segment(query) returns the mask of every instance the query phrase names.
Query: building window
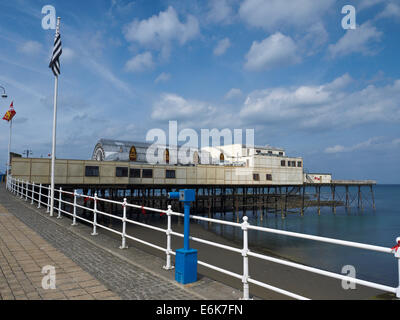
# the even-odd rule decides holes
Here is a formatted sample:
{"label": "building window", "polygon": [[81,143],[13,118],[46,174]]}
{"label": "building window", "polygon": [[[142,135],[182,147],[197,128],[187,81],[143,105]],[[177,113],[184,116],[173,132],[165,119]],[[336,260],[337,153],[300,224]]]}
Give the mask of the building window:
{"label": "building window", "polygon": [[285,154],[283,152],[279,152],[279,155],[282,156]]}
{"label": "building window", "polygon": [[290,161],[288,161],[288,167],[291,167],[292,166],[292,162]]}
{"label": "building window", "polygon": [[284,167],[286,166],[286,161],[284,160],[281,161],[281,166]]}
{"label": "building window", "polygon": [[97,166],[86,166],[85,169],[85,176],[88,177],[99,177],[99,167]]}
{"label": "building window", "polygon": [[142,176],[144,178],[153,178],[153,170],[151,169],[143,169]]}
{"label": "building window", "polygon": [[116,177],[128,177],[128,168],[126,167],[117,167],[116,170]]}
{"label": "building window", "polygon": [[298,163],[298,167],[302,167],[302,162],[300,160]]}
{"label": "building window", "polygon": [[272,181],[273,179],[272,178],[272,174],[267,174],[266,177],[267,182],[268,181]]}
{"label": "building window", "polygon": [[271,155],[274,153],[272,151],[268,151],[268,154]]}
{"label": "building window", "polygon": [[176,177],[176,171],[174,170],[166,170],[166,179],[175,179]]}
{"label": "building window", "polygon": [[260,175],[258,174],[253,174],[253,180],[256,181],[260,181]]}
{"label": "building window", "polygon": [[220,161],[223,162],[225,161],[225,157],[223,153],[221,153],[220,156]]}
{"label": "building window", "polygon": [[130,169],[130,177],[133,178],[141,178],[141,170],[139,169]]}
{"label": "building window", "polygon": [[292,161],[292,167],[296,167],[296,161]]}

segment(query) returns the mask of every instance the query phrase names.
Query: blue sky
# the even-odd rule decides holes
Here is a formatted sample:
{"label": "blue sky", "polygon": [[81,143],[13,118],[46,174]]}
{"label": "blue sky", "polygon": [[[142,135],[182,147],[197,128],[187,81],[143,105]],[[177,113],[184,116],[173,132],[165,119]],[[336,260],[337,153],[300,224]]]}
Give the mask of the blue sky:
{"label": "blue sky", "polygon": [[[143,141],[151,128],[167,128],[169,120],[177,120],[181,129],[238,129],[255,128],[255,144],[284,147],[291,156],[304,156],[305,168],[311,172],[332,172],[335,179],[375,179],[382,183],[400,183],[400,66],[399,62],[400,2],[396,0],[319,1],[313,0],[128,1],[118,0],[58,1],[38,1],[17,0],[0,2],[0,84],[6,87],[10,99],[0,101],[4,114],[12,99],[17,112],[13,133],[13,151],[19,153],[28,148],[32,150],[35,157],[46,156],[51,152],[54,77],[48,66],[54,35],[54,30],[42,30],[43,5],[53,5],[62,19],[61,32],[64,53],[61,57],[57,143],[57,158],[89,159],[98,139],[105,138]],[[357,9],[357,29],[348,31],[342,28],[342,6],[352,4]],[[8,125],[4,121],[1,126],[0,168],[5,168],[8,142]]]}

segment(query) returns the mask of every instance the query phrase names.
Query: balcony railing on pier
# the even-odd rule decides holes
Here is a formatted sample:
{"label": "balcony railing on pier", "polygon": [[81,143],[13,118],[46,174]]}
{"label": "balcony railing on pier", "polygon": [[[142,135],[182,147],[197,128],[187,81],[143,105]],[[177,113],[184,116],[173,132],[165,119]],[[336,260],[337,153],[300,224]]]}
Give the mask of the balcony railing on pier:
{"label": "balcony railing on pier", "polygon": [[[248,222],[248,217],[243,217],[243,224],[191,215],[189,219],[231,226],[243,230],[243,245],[241,249],[194,237],[189,237],[192,241],[237,253],[243,257],[243,273],[239,274],[216,266],[208,262],[198,261],[199,265],[241,280],[243,284],[243,300],[250,300],[250,294],[249,285],[252,284],[295,299],[304,300],[310,300],[305,297],[273,286],[254,279],[249,275],[249,257],[255,258],[287,266],[332,278],[368,287],[395,294],[400,299],[400,237],[396,239],[397,245],[392,248],[335,239],[254,226]],[[129,239],[158,250],[164,252],[166,256],[166,263],[163,269],[172,270],[173,268],[171,257],[176,254],[171,247],[171,236],[184,238],[184,234],[172,231],[172,216],[184,217],[184,214],[173,211],[170,205],[167,210],[163,210],[130,204],[125,200],[121,202],[100,198],[96,194],[92,196],[80,194],[76,191],[72,192],[65,191],[60,188],[54,190],[57,195],[58,207],[53,209],[57,214],[57,218],[61,218],[63,214],[72,218],[72,226],[76,225],[78,220],[86,222],[92,226],[92,236],[98,235],[98,228],[103,229],[118,235],[122,238],[120,249],[127,249],[126,240]],[[250,231],[255,231],[333,244],[394,255],[398,263],[399,287],[393,287],[351,277],[296,263],[254,252],[249,249],[248,237]],[[47,208],[47,213],[50,213],[50,198],[51,190],[49,186],[16,179],[10,176],[7,185],[7,189],[22,200],[30,201],[33,206],[36,202],[39,209],[43,206]],[[134,208],[167,215],[167,225],[165,229],[127,219],[127,208]],[[127,233],[126,229],[127,223],[151,229],[166,234],[166,248],[154,244],[132,236]],[[98,209],[98,202],[110,203],[122,207],[122,216],[105,213]],[[118,231],[98,223],[99,214],[122,222],[122,230]],[[94,202],[93,208],[83,207],[76,202],[80,197]],[[77,213],[78,207],[92,214],[92,220],[81,217]],[[73,202],[64,201],[63,194],[73,198]],[[71,206],[71,212],[62,209],[62,204]]]}

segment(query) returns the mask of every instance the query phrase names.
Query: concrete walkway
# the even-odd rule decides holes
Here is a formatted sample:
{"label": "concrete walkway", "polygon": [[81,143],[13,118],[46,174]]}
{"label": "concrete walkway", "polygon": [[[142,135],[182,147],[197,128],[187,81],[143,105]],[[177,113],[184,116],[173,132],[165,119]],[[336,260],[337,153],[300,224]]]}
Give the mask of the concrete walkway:
{"label": "concrete walkway", "polygon": [[[118,295],[109,290],[97,280],[32,230],[7,211],[1,204],[0,207],[0,299],[5,300],[30,300],[53,299],[89,300],[102,299],[111,300],[119,299]],[[47,266],[51,266],[55,268],[55,289],[44,289],[42,286],[42,281],[49,271],[42,275],[42,269]]]}
{"label": "concrete walkway", "polygon": [[[127,250],[118,250],[119,242],[104,234],[94,237],[90,237],[90,229],[82,224],[72,228],[70,219],[66,218],[60,220],[49,217],[45,210],[40,209],[6,191],[3,184],[0,189],[0,299],[88,299],[161,300],[197,300],[214,299],[218,300],[239,299],[240,295],[239,291],[203,276],[195,285],[183,286],[174,281],[174,272],[162,270],[163,260],[135,248]],[[56,273],[56,290],[46,290],[42,288],[42,278],[47,275],[41,272],[44,266],[54,266]]]}

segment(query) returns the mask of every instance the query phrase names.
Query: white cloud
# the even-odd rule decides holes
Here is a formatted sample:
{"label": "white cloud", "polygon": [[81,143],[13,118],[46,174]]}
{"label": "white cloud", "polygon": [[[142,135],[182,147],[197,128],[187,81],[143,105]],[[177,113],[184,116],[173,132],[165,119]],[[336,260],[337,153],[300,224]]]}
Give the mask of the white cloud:
{"label": "white cloud", "polygon": [[248,96],[240,114],[241,118],[248,123],[268,125],[279,125],[293,126],[305,129],[322,129],[350,127],[368,123],[400,123],[400,79],[381,87],[370,85],[358,91],[349,91],[348,85],[353,81],[349,75],[345,75],[331,82],[317,86],[286,87],[274,88],[253,92]]}
{"label": "white cloud", "polygon": [[65,47],[61,50],[63,50],[62,57],[62,61],[68,61],[66,62],[73,60],[75,57],[76,56],[75,51],[70,48],[66,47]]}
{"label": "white cloud", "polygon": [[232,1],[222,0],[210,0],[209,3],[209,11],[207,15],[207,20],[214,23],[220,23],[227,24],[232,22],[234,16],[234,12],[231,4],[230,2]]}
{"label": "white cloud", "polygon": [[354,53],[360,53],[364,55],[372,55],[376,53],[375,49],[371,48],[371,43],[380,41],[382,36],[382,32],[378,31],[370,22],[367,22],[353,30],[349,29],[343,37],[335,44],[329,46],[329,52],[331,57],[342,56]]}
{"label": "white cloud", "polygon": [[325,90],[332,91],[336,91],[345,88],[353,82],[353,80],[351,76],[347,73],[337,78],[330,83],[324,85]]}
{"label": "white cloud", "polygon": [[176,94],[170,93],[166,93],[161,95],[159,99],[153,104],[151,118],[158,122],[165,123],[166,121],[175,120],[179,121],[179,125],[183,127],[196,129],[213,128],[222,128],[231,127],[234,122],[236,127],[240,125],[240,119],[238,119],[237,113],[232,110],[232,106],[228,106],[220,105],[217,107],[208,102],[185,98]]}
{"label": "white cloud", "polygon": [[383,3],[388,0],[361,0],[359,4],[357,5],[357,9],[361,11],[362,10],[369,8],[378,4]]}
{"label": "white cloud", "polygon": [[171,76],[170,74],[166,73],[162,72],[164,73],[162,73],[156,78],[154,82],[157,84],[157,83],[162,82],[166,82],[170,80]]}
{"label": "white cloud", "polygon": [[42,50],[42,44],[38,43],[40,42],[32,41],[28,41],[24,43],[19,47],[19,51],[26,54],[30,55],[34,55],[40,53]]}
{"label": "white cloud", "polygon": [[247,70],[258,71],[270,69],[276,67],[295,64],[301,61],[301,59],[297,52],[298,50],[297,46],[291,38],[278,32],[272,35],[260,42],[254,41],[246,57],[245,67]]}
{"label": "white cloud", "polygon": [[228,100],[237,98],[242,96],[243,94],[241,90],[236,88],[232,88],[225,96],[225,99]]}
{"label": "white cloud", "polygon": [[189,14],[186,18],[186,22],[181,22],[174,8],[170,6],[167,10],[142,21],[136,19],[124,28],[124,34],[127,40],[152,49],[161,50],[164,57],[168,57],[172,46],[172,42],[177,42],[182,45],[195,38],[199,33],[199,25],[198,20],[193,16]]}
{"label": "white cloud", "polygon": [[379,14],[378,13],[378,18],[392,18],[392,17],[396,18],[400,18],[400,5],[393,2],[389,2],[385,7],[383,11]]}
{"label": "white cloud", "polygon": [[152,113],[151,118],[155,120],[192,120],[197,121],[199,116],[204,116],[208,117],[215,113],[216,109],[209,104],[203,102],[191,100],[187,100],[180,96],[173,94],[168,93],[162,95],[159,101],[154,104]]}
{"label": "white cloud", "polygon": [[132,58],[127,62],[125,67],[126,71],[135,72],[141,72],[150,69],[154,68],[154,64],[151,52],[144,52],[146,53],[139,54]]}
{"label": "white cloud", "polygon": [[229,38],[225,38],[221,40],[220,40],[217,45],[215,49],[214,50],[214,55],[219,56],[224,54],[228,49],[231,45]]}
{"label": "white cloud", "polygon": [[267,1],[263,0],[244,0],[239,9],[239,14],[242,19],[251,26],[263,28],[270,31],[275,31],[287,26],[302,27],[320,21],[325,13],[330,9],[335,1],[331,0],[318,1],[312,0],[271,0]]}
{"label": "white cloud", "polygon": [[335,145],[337,146],[331,147],[326,148],[324,152],[329,154],[333,154],[338,153],[345,152],[346,148],[344,146],[340,145]]}
{"label": "white cloud", "polygon": [[385,145],[387,143],[383,142],[381,137],[373,137],[375,138],[371,138],[366,141],[359,143],[355,145],[346,147],[341,145],[337,145],[333,147],[330,147],[326,148],[324,152],[330,154],[342,153],[347,152],[353,152],[359,150],[368,150],[373,149],[377,147],[381,147]]}
{"label": "white cloud", "polygon": [[328,42],[329,36],[322,22],[318,22],[305,29],[305,35],[297,41],[298,45],[301,49],[303,55],[310,56],[316,53]]}
{"label": "white cloud", "polygon": [[101,77],[105,80],[109,82],[119,89],[124,91],[129,94],[131,94],[132,90],[127,83],[126,83],[117,77],[105,64],[98,61],[89,56],[86,56],[84,60],[82,60],[84,66],[89,68],[92,72]]}

